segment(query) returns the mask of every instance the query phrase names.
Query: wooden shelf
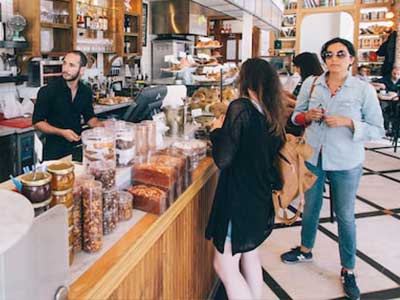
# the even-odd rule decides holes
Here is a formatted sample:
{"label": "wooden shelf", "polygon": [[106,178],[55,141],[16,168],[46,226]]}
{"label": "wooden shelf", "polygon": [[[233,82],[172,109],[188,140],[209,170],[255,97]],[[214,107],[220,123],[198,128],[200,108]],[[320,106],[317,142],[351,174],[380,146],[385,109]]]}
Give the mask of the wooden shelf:
{"label": "wooden shelf", "polygon": [[370,64],[374,64],[379,65],[383,64],[383,61],[372,62],[364,61],[359,61],[358,64],[366,65]]}
{"label": "wooden shelf", "polygon": [[131,13],[125,12],[124,15],[134,17],[140,17],[140,15],[135,13]]}
{"label": "wooden shelf", "polygon": [[67,24],[55,23],[41,22],[41,27],[48,28],[63,29],[68,30],[72,28],[72,26],[71,24]]}
{"label": "wooden shelf", "polygon": [[278,38],[279,40],[284,41],[296,41],[296,37],[282,37]]}
{"label": "wooden shelf", "polygon": [[370,38],[381,38],[381,35],[377,34],[370,34],[366,35],[362,34],[364,35],[359,35],[359,39]]}
{"label": "wooden shelf", "polygon": [[386,7],[390,6],[390,3],[367,3],[369,4],[365,3],[361,3],[360,6],[360,8],[377,8]]}
{"label": "wooden shelf", "polygon": [[287,9],[289,10],[284,10],[283,14],[286,15],[296,14],[297,13],[297,9]]}
{"label": "wooden shelf", "polygon": [[301,12],[306,13],[314,13],[333,12],[342,12],[348,10],[352,10],[354,9],[354,5],[344,5],[340,6],[330,6],[312,7],[305,7],[301,8]]}
{"label": "wooden shelf", "polygon": [[360,20],[360,23],[379,23],[386,22],[390,22],[390,20],[382,19],[380,20]]}
{"label": "wooden shelf", "polygon": [[139,35],[139,33],[132,33],[124,32],[124,36],[133,37],[138,37]]}
{"label": "wooden shelf", "polygon": [[374,51],[374,52],[378,50],[378,48],[360,48],[357,50],[364,52],[370,51]]}
{"label": "wooden shelf", "polygon": [[28,47],[28,42],[24,42],[10,41],[0,41],[0,48],[9,48],[20,49],[24,49]]}

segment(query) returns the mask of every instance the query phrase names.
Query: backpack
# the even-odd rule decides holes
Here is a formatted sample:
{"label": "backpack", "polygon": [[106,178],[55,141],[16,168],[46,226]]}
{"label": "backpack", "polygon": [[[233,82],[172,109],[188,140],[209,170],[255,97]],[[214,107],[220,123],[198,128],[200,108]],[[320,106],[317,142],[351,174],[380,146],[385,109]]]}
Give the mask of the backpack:
{"label": "backpack", "polygon": [[[303,137],[296,137],[290,134],[286,134],[286,140],[283,146],[280,150],[277,159],[277,165],[280,172],[282,183],[282,190],[273,190],[272,195],[276,217],[287,225],[290,225],[294,223],[300,215],[304,206],[304,193],[313,185],[317,178],[305,165],[305,160],[309,159],[313,154],[313,150],[310,145],[306,144]],[[298,205],[297,210],[294,216],[290,218],[288,217],[287,210],[290,204],[300,196],[300,201]],[[283,210],[283,216],[279,215],[281,210]]]}

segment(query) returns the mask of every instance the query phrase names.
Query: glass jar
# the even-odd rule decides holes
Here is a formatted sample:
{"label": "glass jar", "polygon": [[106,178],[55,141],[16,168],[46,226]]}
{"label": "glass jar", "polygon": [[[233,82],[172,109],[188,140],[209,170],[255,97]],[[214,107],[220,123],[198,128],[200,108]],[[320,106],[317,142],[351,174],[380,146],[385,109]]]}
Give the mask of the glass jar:
{"label": "glass jar", "polygon": [[135,133],[135,127],[129,125],[123,121],[116,122],[114,127],[116,139],[116,156],[117,166],[120,167],[132,166],[133,165],[136,153],[136,149],[135,140],[136,140]]}
{"label": "glass jar", "polygon": [[34,173],[30,173],[26,174],[21,177],[22,188],[21,193],[26,197],[33,203],[40,203],[45,201],[51,198],[51,174],[47,172],[36,172]]}
{"label": "glass jar", "polygon": [[47,171],[51,174],[52,174],[51,186],[53,191],[63,191],[69,189],[73,187],[75,177],[74,174],[74,165],[70,162],[61,161],[61,162],[54,163],[50,165],[47,167]]}
{"label": "glass jar", "polygon": [[73,190],[71,187],[70,189],[63,191],[52,191],[52,201],[51,206],[54,206],[58,204],[62,204],[66,206],[68,208],[72,208],[74,200],[74,197]]}
{"label": "glass jar", "polygon": [[115,187],[116,179],[116,170],[115,161],[97,161],[89,164],[89,173],[93,175],[95,179],[96,180],[101,182],[104,190],[109,190],[114,188]]}
{"label": "glass jar", "polygon": [[83,250],[92,253],[99,251],[103,245],[103,221],[102,198],[102,183],[98,181],[86,181],[82,186],[82,197],[83,219]]}
{"label": "glass jar", "polygon": [[90,162],[99,161],[115,161],[115,140],[114,131],[110,128],[97,127],[92,129],[86,130],[82,133],[83,155],[83,162],[84,166],[88,166]]}
{"label": "glass jar", "polygon": [[73,201],[72,216],[72,220],[73,232],[74,240],[73,244],[75,253],[81,252],[82,248],[82,225],[81,216],[82,212],[81,207],[82,203],[81,194],[81,185],[76,182],[73,188]]}
{"label": "glass jar", "polygon": [[117,212],[109,211],[105,212],[103,216],[103,231],[104,235],[107,235],[111,233],[116,229],[118,221],[115,219],[115,215],[118,215],[118,210],[115,211]]}
{"label": "glass jar", "polygon": [[156,149],[156,123],[157,122],[148,120],[148,121],[141,122],[147,126],[148,146],[148,150],[154,152]]}
{"label": "glass jar", "polygon": [[74,250],[72,246],[70,246],[69,249],[69,265],[71,266],[73,264],[74,260]]}
{"label": "glass jar", "polygon": [[131,219],[131,218],[133,214],[132,208],[133,210],[133,195],[128,192],[127,192],[122,191],[118,192],[118,199],[119,203],[118,210],[118,215],[119,221],[125,221]]}
{"label": "glass jar", "polygon": [[32,204],[32,205],[34,209],[34,213],[35,217],[36,217],[48,210],[50,208],[50,204],[52,200],[52,198],[49,198],[49,199],[43,202],[39,203]]}
{"label": "glass jar", "polygon": [[103,192],[103,213],[110,212],[116,209],[118,209],[118,193],[116,189],[110,189],[112,190],[104,191]]}
{"label": "glass jar", "polygon": [[148,148],[148,127],[144,124],[140,123],[136,125],[136,151],[138,156],[147,156]]}

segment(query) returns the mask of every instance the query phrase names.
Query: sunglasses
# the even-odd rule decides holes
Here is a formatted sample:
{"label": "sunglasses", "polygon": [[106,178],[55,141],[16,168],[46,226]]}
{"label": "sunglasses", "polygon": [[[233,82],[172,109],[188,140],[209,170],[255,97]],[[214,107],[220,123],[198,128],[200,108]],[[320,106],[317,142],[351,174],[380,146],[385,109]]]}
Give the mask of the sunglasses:
{"label": "sunglasses", "polygon": [[322,57],[325,59],[332,59],[335,54],[337,58],[342,59],[348,56],[348,55],[345,50],[340,50],[336,53],[331,52],[333,51],[326,51],[322,53]]}

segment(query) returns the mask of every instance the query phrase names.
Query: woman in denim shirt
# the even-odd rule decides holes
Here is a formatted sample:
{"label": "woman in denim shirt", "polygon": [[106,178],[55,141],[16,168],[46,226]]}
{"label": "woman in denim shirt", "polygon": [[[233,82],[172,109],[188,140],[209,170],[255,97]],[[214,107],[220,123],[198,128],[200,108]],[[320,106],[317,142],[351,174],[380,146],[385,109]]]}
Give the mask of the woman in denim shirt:
{"label": "woman in denim shirt", "polygon": [[321,50],[321,56],[327,67],[328,71],[316,78],[311,76],[303,83],[292,119],[295,124],[306,126],[305,139],[314,148],[314,156],[306,162],[307,166],[318,178],[312,188],[306,192],[301,234],[301,245],[280,256],[284,263],[293,263],[311,261],[313,257],[311,251],[314,245],[322,203],[325,178],[328,177],[331,183],[333,202],[338,224],[339,248],[342,269],[341,274],[344,291],[350,299],[358,299],[360,295],[353,272],[355,265],[356,243],[356,233],[354,211],[356,194],[362,172],[362,163],[364,159],[364,141],[380,138],[384,134],[382,114],[375,90],[371,85],[352,76],[349,70],[355,59],[355,48],[349,41],[339,38],[334,38],[324,44]]}

